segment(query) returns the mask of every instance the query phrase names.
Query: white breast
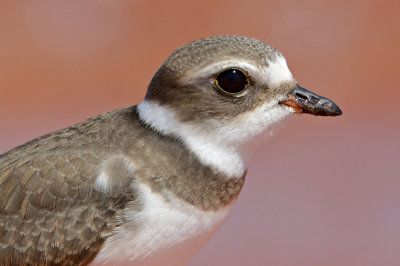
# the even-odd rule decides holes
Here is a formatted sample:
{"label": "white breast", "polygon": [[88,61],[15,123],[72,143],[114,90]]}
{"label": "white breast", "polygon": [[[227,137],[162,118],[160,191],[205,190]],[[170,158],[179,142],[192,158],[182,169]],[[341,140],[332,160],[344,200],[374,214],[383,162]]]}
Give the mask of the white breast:
{"label": "white breast", "polygon": [[142,211],[127,211],[126,216],[128,225],[116,229],[115,234],[108,238],[95,260],[94,264],[121,265],[126,265],[130,264],[139,265],[185,265],[201,248],[212,236],[218,229],[228,214],[231,208],[233,203],[217,211],[203,211],[183,201],[170,196],[167,201],[160,195],[151,191],[146,185],[140,185],[141,194],[140,197],[144,204]]}

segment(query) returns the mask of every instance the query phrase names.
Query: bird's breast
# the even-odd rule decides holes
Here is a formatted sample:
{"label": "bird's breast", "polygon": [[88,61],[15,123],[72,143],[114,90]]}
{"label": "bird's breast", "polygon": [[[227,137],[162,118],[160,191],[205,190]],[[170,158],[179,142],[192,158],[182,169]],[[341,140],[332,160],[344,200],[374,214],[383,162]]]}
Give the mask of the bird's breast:
{"label": "bird's breast", "polygon": [[133,263],[136,265],[185,265],[201,248],[212,236],[218,229],[228,214],[233,204],[234,200],[228,205],[214,211],[205,211],[200,209],[195,206],[166,193],[162,195],[151,191],[149,186],[142,184],[137,184],[138,188],[141,207],[133,206],[127,206],[124,211],[125,215],[124,223],[114,229],[113,234],[107,238],[106,242],[94,261],[95,264],[121,264]]}

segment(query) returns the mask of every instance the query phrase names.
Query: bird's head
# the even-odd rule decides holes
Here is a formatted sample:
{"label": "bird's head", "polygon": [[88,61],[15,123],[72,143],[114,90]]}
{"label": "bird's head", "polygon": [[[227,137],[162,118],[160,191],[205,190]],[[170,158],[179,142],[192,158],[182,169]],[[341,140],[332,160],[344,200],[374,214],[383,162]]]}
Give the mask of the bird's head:
{"label": "bird's head", "polygon": [[210,152],[213,146],[225,147],[233,152],[255,137],[267,131],[272,125],[293,113],[308,113],[316,115],[340,115],[341,111],[338,106],[331,101],[302,88],[293,77],[282,54],[274,48],[257,40],[240,36],[216,36],[195,41],[185,45],[170,55],[152,79],[144,102],[138,106],[141,118],[156,129],[168,134],[174,134],[198,149],[200,144],[211,147],[204,147],[204,153]]}

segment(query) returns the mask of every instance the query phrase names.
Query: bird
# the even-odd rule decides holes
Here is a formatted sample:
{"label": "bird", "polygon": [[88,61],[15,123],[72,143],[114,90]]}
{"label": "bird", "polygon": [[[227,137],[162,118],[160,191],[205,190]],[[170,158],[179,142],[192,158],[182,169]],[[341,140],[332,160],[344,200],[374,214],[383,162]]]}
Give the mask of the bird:
{"label": "bird", "polygon": [[228,35],[208,37],[188,43],[170,54],[151,80],[143,101],[137,105],[122,108],[99,115],[72,126],[35,139],[0,155],[0,265],[7,265],[128,265],[184,265],[197,253],[222,225],[241,191],[253,151],[275,125],[294,114],[305,113],[322,116],[337,116],[342,114],[341,109],[332,101],[303,88],[293,77],[281,52],[266,43],[249,37]]}

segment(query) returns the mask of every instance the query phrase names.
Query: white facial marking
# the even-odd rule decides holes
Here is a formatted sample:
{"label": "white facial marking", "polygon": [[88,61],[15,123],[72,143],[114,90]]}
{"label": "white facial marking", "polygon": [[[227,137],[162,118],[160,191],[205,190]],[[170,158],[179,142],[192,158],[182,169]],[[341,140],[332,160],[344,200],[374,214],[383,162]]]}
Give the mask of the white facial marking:
{"label": "white facial marking", "polygon": [[267,58],[268,67],[262,68],[262,66],[257,66],[249,62],[241,60],[230,60],[220,61],[206,66],[202,68],[196,68],[187,72],[182,80],[182,84],[187,84],[204,79],[208,79],[212,76],[221,71],[228,68],[237,67],[242,69],[255,78],[255,79],[265,83],[270,87],[276,87],[283,82],[290,82],[294,80],[294,79],[287,65],[285,58],[282,56],[277,56],[272,62]]}
{"label": "white facial marking", "polygon": [[247,147],[251,139],[263,133],[271,126],[291,113],[293,113],[293,109],[288,107],[279,105],[275,102],[266,103],[255,109],[244,113],[240,115],[228,123],[215,120],[201,121],[197,123],[184,123],[180,122],[175,112],[170,108],[162,106],[155,102],[147,100],[144,100],[138,107],[139,115],[141,119],[158,131],[165,134],[171,134],[181,139],[188,147],[191,151],[197,155],[201,162],[214,168],[215,169],[224,173],[230,177],[239,177],[243,175],[246,170],[253,151],[252,147]]}
{"label": "white facial marking", "polygon": [[240,60],[234,60],[230,60],[220,61],[206,66],[202,68],[196,68],[187,72],[184,77],[182,81],[183,84],[189,84],[196,80],[207,79],[212,76],[221,71],[228,68],[235,67],[240,68],[244,70],[248,73],[256,73],[260,70],[256,66],[248,62]]}
{"label": "white facial marking", "polygon": [[292,81],[294,80],[292,75],[287,65],[285,58],[282,56],[277,56],[275,60],[273,61],[268,61],[268,67],[263,69],[261,75],[263,80],[271,87],[276,87],[283,82]]}
{"label": "white facial marking", "polygon": [[166,195],[168,199],[167,202],[161,195],[152,192],[150,188],[140,183],[137,188],[139,192],[138,196],[143,205],[141,211],[131,211],[135,208],[126,208],[126,224],[121,227],[116,227],[113,233],[106,241],[102,249],[99,253],[94,262],[106,265],[111,263],[115,264],[131,262],[135,265],[185,265],[211,237],[217,230],[227,216],[232,206],[232,204],[217,211],[203,211],[198,209],[194,206],[178,199],[171,195]]}

